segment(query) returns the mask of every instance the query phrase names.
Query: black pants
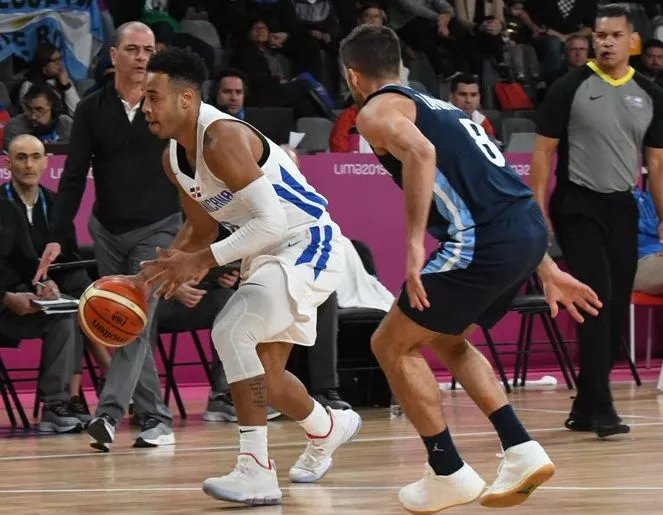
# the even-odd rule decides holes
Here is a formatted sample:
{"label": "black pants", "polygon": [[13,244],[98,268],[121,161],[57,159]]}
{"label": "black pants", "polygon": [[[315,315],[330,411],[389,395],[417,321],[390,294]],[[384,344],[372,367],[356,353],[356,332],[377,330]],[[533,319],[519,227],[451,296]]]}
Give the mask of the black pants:
{"label": "black pants", "polygon": [[317,338],[314,346],[307,348],[309,372],[310,376],[310,388],[312,393],[330,389],[337,389],[339,385],[339,379],[337,371],[337,358],[338,348],[337,344],[338,322],[338,309],[337,296],[334,291],[325,302],[318,307],[317,314]]}
{"label": "black pants", "polygon": [[597,317],[585,315],[585,322],[578,325],[580,372],[578,378],[578,392],[573,410],[589,415],[595,412],[601,412],[612,407],[612,399],[609,383],[609,375],[614,363],[619,356],[637,264],[638,210],[631,192],[603,194],[575,185],[569,184],[555,190],[550,203],[550,213],[555,233],[564,255],[564,259],[574,277],[592,287],[604,304]]}

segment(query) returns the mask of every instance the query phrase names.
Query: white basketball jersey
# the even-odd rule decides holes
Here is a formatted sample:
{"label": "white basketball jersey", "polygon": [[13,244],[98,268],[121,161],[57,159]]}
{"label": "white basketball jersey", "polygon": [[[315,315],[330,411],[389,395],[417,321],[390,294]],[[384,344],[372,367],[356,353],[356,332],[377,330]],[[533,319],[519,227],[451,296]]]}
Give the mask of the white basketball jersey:
{"label": "white basketball jersey", "polygon": [[231,231],[235,230],[245,224],[251,219],[251,215],[243,203],[235,201],[232,193],[223,181],[216,177],[208,168],[203,158],[203,145],[204,135],[209,125],[218,120],[231,120],[243,123],[253,129],[263,141],[265,148],[263,156],[258,165],[266,177],[272,184],[286,213],[288,228],[287,237],[312,226],[333,224],[326,210],[327,200],[310,186],[295,164],[281,148],[250,125],[205,103],[201,103],[197,129],[196,169],[189,175],[182,172],[182,167],[189,168],[183,148],[179,147],[175,140],[171,140],[169,152],[171,166],[179,183],[186,192],[201,205],[208,214]]}

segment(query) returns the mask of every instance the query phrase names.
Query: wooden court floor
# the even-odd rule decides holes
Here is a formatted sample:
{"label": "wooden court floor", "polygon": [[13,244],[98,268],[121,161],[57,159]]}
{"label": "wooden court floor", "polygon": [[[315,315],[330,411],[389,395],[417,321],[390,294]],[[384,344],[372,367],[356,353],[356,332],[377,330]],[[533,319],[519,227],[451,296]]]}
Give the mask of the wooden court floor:
{"label": "wooden court floor", "polygon": [[[423,447],[407,420],[389,420],[387,410],[363,410],[364,426],[358,439],[337,452],[334,469],[317,485],[289,485],[286,473],[305,445],[300,430],[290,421],[280,420],[270,423],[269,432],[272,454],[276,461],[284,496],[282,506],[258,508],[241,507],[216,501],[201,493],[201,480],[227,471],[236,458],[236,425],[200,421],[201,406],[191,406],[191,419],[176,425],[177,445],[171,449],[131,449],[133,429],[123,424],[111,454],[96,454],[88,445],[88,436],[21,437],[4,434],[0,439],[0,513],[22,514],[82,513],[107,514],[252,513],[259,514],[404,514],[396,499],[397,488],[420,477],[425,459]],[[561,426],[570,404],[570,391],[561,389],[520,392],[511,395],[528,428],[547,449],[558,469],[555,477],[520,507],[500,511],[529,514],[663,514],[663,397],[650,382],[639,388],[627,384],[614,387],[619,414],[632,426],[632,433],[611,441],[599,441],[590,434],[570,433]],[[494,479],[498,464],[499,443],[491,427],[463,392],[444,393],[445,412],[461,455],[489,482]],[[477,504],[450,509],[442,513],[483,514],[495,512]]]}

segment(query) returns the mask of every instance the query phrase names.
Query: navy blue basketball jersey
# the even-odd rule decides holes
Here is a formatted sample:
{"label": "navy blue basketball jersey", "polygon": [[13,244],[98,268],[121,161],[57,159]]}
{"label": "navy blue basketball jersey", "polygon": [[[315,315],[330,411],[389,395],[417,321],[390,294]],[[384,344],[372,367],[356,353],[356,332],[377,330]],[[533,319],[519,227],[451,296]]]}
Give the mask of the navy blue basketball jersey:
{"label": "navy blue basketball jersey", "polygon": [[[388,84],[368,97],[367,102],[377,95],[385,93],[398,93],[412,99],[416,105],[415,125],[435,147],[437,166],[433,197],[428,224],[428,232],[441,242],[449,242],[448,251],[457,258],[451,268],[463,268],[471,263],[476,243],[476,229],[488,226],[515,204],[532,196],[531,190],[522,182],[493,141],[481,126],[472,121],[464,112],[451,104],[404,86]],[[393,155],[376,156],[398,185],[402,188],[402,165]]]}

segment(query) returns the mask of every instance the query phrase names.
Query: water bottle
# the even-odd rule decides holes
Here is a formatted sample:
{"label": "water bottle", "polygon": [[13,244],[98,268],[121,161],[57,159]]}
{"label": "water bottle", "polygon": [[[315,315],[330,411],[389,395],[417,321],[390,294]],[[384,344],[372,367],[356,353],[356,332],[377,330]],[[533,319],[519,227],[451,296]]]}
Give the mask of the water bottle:
{"label": "water bottle", "polygon": [[391,398],[390,407],[390,419],[393,420],[401,418],[403,415],[402,409],[395,396],[392,394]]}
{"label": "water bottle", "polygon": [[354,153],[358,153],[360,149],[360,137],[356,127],[353,126],[349,131],[349,152]]}

